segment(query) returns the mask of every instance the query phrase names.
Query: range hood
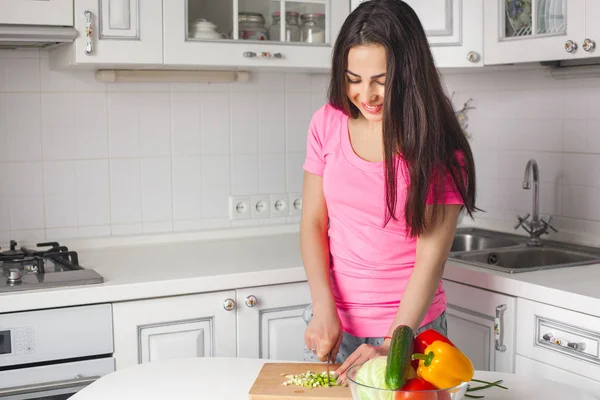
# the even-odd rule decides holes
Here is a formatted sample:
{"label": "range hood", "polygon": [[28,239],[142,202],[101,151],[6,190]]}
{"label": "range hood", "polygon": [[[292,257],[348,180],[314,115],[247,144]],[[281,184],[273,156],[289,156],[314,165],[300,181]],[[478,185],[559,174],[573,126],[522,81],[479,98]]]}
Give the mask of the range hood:
{"label": "range hood", "polygon": [[62,43],[68,43],[73,42],[77,35],[76,29],[72,27],[40,25],[20,25],[0,24],[0,49],[37,48],[42,48]]}

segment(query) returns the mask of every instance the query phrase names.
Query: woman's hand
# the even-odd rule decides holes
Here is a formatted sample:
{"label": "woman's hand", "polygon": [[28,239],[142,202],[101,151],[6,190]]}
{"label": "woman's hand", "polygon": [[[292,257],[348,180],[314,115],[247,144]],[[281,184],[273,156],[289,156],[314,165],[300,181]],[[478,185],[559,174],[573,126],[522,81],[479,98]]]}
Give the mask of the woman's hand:
{"label": "woman's hand", "polygon": [[320,361],[326,361],[331,351],[331,359],[334,363],[342,340],[342,330],[340,320],[335,309],[334,310],[314,313],[305,331],[305,343],[308,349],[312,350]]}
{"label": "woman's hand", "polygon": [[390,340],[385,340],[383,344],[379,346],[374,346],[366,344],[360,345],[344,362],[335,372],[338,382],[345,382],[347,370],[354,365],[364,363],[371,359],[381,356],[388,356]]}

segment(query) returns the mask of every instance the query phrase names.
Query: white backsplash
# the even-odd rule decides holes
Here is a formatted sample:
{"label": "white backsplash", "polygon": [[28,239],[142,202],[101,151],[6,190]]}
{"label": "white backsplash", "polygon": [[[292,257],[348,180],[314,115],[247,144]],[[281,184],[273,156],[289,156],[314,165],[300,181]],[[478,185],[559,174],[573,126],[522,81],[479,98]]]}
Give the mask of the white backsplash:
{"label": "white backsplash", "polygon": [[549,237],[600,244],[600,78],[558,80],[551,77],[547,69],[535,66],[516,70],[475,73],[445,74],[444,78],[449,91],[458,93],[456,101],[458,108],[470,97],[476,110],[470,110],[467,130],[470,134],[476,165],[478,192],[478,206],[487,212],[477,214],[477,219],[509,229],[518,222],[516,216],[532,212],[533,190],[522,190],[525,168],[528,160],[532,158],[538,162],[540,177],[540,213],[554,216],[553,226],[560,232]]}
{"label": "white backsplash", "polygon": [[[0,51],[0,244],[11,238],[19,240],[56,240],[66,238],[190,231],[251,225],[297,223],[298,217],[261,220],[229,221],[227,196],[300,192],[307,126],[313,111],[323,103],[328,76],[263,72],[254,76],[250,84],[97,84],[91,71],[60,72],[50,71],[45,53]],[[539,162],[541,182],[540,212],[554,215],[557,230],[600,236],[600,78],[565,81],[553,80],[540,68],[533,70],[444,74],[450,92],[455,91],[457,109],[470,97],[476,109],[468,111],[468,122],[477,166],[479,207],[487,212],[477,214],[477,220],[509,227],[521,215],[531,211],[532,193],[521,188],[526,161],[533,157]]]}
{"label": "white backsplash", "polygon": [[312,112],[324,102],[326,75],[267,73],[254,75],[250,84],[102,84],[95,81],[92,71],[58,72],[49,70],[47,54],[28,51],[0,51],[0,215],[0,243],[6,243],[9,238],[25,241],[187,231],[252,225],[298,223],[298,217],[229,221],[228,200],[229,195],[301,193],[306,134]]}

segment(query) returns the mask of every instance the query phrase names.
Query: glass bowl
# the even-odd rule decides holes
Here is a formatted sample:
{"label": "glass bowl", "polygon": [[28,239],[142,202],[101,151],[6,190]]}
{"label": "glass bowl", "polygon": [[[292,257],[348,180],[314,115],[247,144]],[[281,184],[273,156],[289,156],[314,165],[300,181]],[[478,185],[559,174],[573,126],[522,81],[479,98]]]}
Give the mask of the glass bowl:
{"label": "glass bowl", "polygon": [[348,369],[347,375],[348,384],[350,388],[353,400],[462,400],[468,388],[468,383],[464,382],[455,387],[451,388],[436,390],[410,391],[405,391],[399,390],[395,391],[387,389],[381,389],[369,386],[356,382],[356,376],[360,368],[364,364],[357,364]]}

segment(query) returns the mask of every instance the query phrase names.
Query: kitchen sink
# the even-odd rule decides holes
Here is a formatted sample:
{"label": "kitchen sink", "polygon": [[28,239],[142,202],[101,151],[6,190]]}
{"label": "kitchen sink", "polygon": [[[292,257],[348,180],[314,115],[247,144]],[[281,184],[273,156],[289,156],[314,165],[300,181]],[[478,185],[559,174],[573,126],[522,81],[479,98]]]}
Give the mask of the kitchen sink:
{"label": "kitchen sink", "polygon": [[547,269],[580,266],[589,264],[600,263],[600,249],[549,241],[544,241],[542,246],[531,247],[527,246],[528,238],[504,233],[473,228],[457,229],[450,253],[449,258],[477,266],[510,273],[526,272]]}
{"label": "kitchen sink", "polygon": [[476,251],[490,249],[500,248],[504,247],[515,246],[519,244],[519,242],[511,239],[505,238],[473,234],[474,233],[456,233],[450,252]]}

